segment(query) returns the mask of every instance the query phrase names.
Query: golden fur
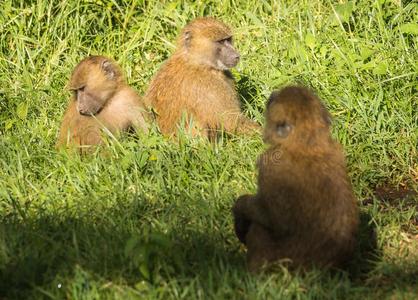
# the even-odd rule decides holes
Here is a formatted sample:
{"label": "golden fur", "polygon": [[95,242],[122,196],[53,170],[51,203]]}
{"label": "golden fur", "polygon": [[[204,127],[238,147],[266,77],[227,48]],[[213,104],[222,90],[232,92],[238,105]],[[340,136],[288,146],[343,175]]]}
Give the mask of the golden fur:
{"label": "golden fur", "polygon": [[[222,129],[230,133],[236,133],[254,131],[259,130],[259,125],[248,119],[242,114],[234,84],[234,80],[231,74],[226,68],[222,69],[224,64],[217,57],[217,53],[214,49],[218,40],[232,38],[230,27],[215,19],[206,17],[196,19],[185,26],[180,35],[176,51],[161,68],[151,83],[145,97],[145,103],[156,111],[156,119],[162,133],[168,135],[175,134],[182,118],[186,117],[186,126],[192,127],[193,134],[211,137],[218,131]],[[192,119],[193,125],[187,122]]]}
{"label": "golden fur", "polygon": [[[63,118],[57,143],[57,148],[70,146],[75,147],[82,153],[91,151],[95,145],[102,144],[102,135],[115,134],[127,130],[132,127],[139,128],[147,132],[146,113],[140,97],[135,90],[128,86],[124,78],[120,69],[115,62],[108,58],[103,56],[91,56],[80,62],[73,71],[71,78],[68,84],[68,88],[74,92]],[[98,112],[94,114],[86,115],[80,113],[77,92],[81,88],[85,89],[91,98],[98,99],[97,101],[100,105]]]}

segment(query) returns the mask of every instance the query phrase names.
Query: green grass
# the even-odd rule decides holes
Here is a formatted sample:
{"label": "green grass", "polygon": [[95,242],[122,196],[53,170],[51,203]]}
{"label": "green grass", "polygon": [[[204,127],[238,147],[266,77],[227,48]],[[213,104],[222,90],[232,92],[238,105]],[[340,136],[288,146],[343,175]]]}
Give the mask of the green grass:
{"label": "green grass", "polygon": [[[374,192],[376,186],[406,186],[417,190],[418,172],[418,25],[418,5],[412,1],[361,1],[339,4],[335,1],[221,1],[100,1],[22,1],[3,0],[0,5],[0,299],[7,299],[137,299],[232,299],[329,298],[352,299],[371,298],[416,299],[418,295],[418,200],[416,194],[405,197],[377,197]],[[68,102],[69,94],[64,88],[73,67],[88,54],[102,54],[112,56],[121,64],[131,85],[143,95],[152,76],[173,50],[177,33],[192,17],[210,14],[224,20],[234,28],[236,45],[242,55],[242,60],[234,72],[245,113],[262,124],[266,99],[272,90],[288,83],[303,83],[315,89],[334,117],[333,135],[344,145],[349,171],[362,212],[370,221],[363,227],[376,230],[377,248],[372,254],[359,254],[353,264],[354,274],[315,272],[294,275],[280,269],[276,274],[252,275],[245,270],[245,252],[233,234],[231,208],[236,196],[256,190],[255,160],[264,148],[260,137],[223,138],[217,145],[184,137],[179,144],[166,139],[153,131],[149,136],[129,137],[110,144],[109,156],[73,157],[54,151],[54,144],[63,112]],[[367,244],[367,232],[365,228],[361,241]]]}

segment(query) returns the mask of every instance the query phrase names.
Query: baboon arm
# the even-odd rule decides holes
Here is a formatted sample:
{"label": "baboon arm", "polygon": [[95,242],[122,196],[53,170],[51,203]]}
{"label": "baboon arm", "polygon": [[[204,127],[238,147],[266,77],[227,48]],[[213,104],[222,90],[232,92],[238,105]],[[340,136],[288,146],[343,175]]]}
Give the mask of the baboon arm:
{"label": "baboon arm", "polygon": [[255,130],[255,128],[260,127],[256,123],[252,121],[242,114],[240,110],[238,104],[237,107],[225,107],[224,110],[217,111],[214,115],[218,118],[218,122],[226,132],[231,133],[247,133]]}
{"label": "baboon arm", "polygon": [[145,131],[143,132],[148,132],[148,126],[143,115],[143,113],[145,113],[146,112],[142,110],[144,109],[136,108],[134,113],[130,121],[132,127],[133,127],[137,130],[139,129]]}
{"label": "baboon arm", "polygon": [[271,228],[264,210],[260,206],[260,202],[256,198],[256,196],[248,195],[244,195],[238,198],[233,208],[235,234],[242,243],[246,245],[247,243],[247,235],[252,225],[257,224],[266,228]]}
{"label": "baboon arm", "polygon": [[235,112],[230,112],[219,112],[215,114],[218,116],[218,125],[219,123],[225,132],[236,134],[260,133],[261,133],[261,126],[256,122],[249,119],[240,112],[234,111]]}
{"label": "baboon arm", "polygon": [[243,195],[238,198],[234,205],[233,210],[234,216],[239,216],[237,217],[242,218],[251,222],[255,222],[267,228],[271,228],[271,223],[265,209],[262,206],[260,202],[257,198],[257,196],[247,195]]}
{"label": "baboon arm", "polygon": [[238,133],[261,133],[262,129],[260,125],[256,122],[250,119],[243,115],[241,115],[240,118],[236,131]]}

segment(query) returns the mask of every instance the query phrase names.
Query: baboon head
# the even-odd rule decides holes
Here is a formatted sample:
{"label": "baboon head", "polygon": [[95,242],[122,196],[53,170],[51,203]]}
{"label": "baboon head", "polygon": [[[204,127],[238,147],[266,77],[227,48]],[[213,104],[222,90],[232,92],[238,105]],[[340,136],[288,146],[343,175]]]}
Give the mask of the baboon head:
{"label": "baboon head", "polygon": [[331,121],[331,117],[326,109],[317,97],[310,91],[304,87],[294,86],[288,86],[279,91],[274,91],[269,98],[266,110],[266,124],[264,132],[264,138],[265,142],[274,145],[302,145],[308,147],[318,139],[322,137],[321,133],[325,133],[329,137],[329,129]]}
{"label": "baboon head", "polygon": [[91,56],[81,61],[76,67],[72,74],[71,78],[68,84],[68,89],[74,93],[74,97],[77,102],[77,109],[80,114],[85,115],[95,115],[104,107],[106,103],[115,93],[120,84],[123,81],[121,69],[109,58],[101,56]]}
{"label": "baboon head", "polygon": [[222,22],[210,17],[201,17],[203,18],[198,18],[186,25],[180,35],[178,47],[181,52],[187,55],[191,62],[201,65],[202,64],[220,70],[227,70],[236,66],[239,61],[240,56],[233,46],[232,33],[229,27]]}

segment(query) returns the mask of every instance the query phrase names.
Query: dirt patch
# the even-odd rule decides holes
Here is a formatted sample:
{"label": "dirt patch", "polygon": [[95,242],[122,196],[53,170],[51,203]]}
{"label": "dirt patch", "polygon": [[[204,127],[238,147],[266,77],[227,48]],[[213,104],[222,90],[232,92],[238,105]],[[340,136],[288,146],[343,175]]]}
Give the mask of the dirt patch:
{"label": "dirt patch", "polygon": [[408,186],[402,186],[396,187],[388,185],[378,185],[375,189],[374,195],[380,200],[386,201],[389,202],[398,202],[403,200],[407,200],[411,198],[415,198],[418,194],[411,188],[406,187]]}
{"label": "dirt patch", "polygon": [[[383,202],[387,205],[394,207],[398,207],[399,205],[408,206],[415,206],[418,210],[418,193],[411,188],[406,185],[401,185],[397,187],[389,184],[379,184],[373,188],[374,192],[373,193],[375,197],[378,200]],[[369,197],[362,200],[363,205],[373,204],[373,197]]]}
{"label": "dirt patch", "polygon": [[379,200],[383,202],[383,209],[391,207],[401,210],[407,210],[413,207],[416,211],[415,215],[411,217],[410,221],[402,226],[402,229],[410,233],[416,234],[418,231],[418,193],[410,187],[403,185],[396,187],[389,185],[378,185],[375,189],[374,196]]}

